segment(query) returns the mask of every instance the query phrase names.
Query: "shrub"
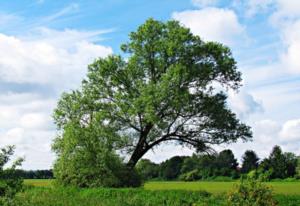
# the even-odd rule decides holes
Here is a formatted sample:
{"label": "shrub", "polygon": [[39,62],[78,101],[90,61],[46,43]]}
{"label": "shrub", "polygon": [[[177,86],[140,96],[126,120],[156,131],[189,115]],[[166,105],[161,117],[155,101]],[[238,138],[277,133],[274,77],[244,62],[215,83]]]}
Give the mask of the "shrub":
{"label": "shrub", "polygon": [[234,190],[229,193],[227,201],[228,206],[273,206],[277,205],[277,203],[274,199],[272,191],[270,188],[264,185],[259,181],[252,179],[248,179],[246,180],[241,180],[241,183],[234,188]]}
{"label": "shrub", "polygon": [[105,136],[99,139],[99,136],[104,135],[103,128],[97,128],[97,130],[92,127],[80,128],[76,123],[65,126],[64,138],[57,138],[53,145],[53,150],[59,155],[54,165],[54,174],[57,181],[64,186],[87,187],[89,188],[94,187],[123,187],[130,186],[135,187],[140,185],[141,181],[135,170],[127,167],[124,163],[121,157],[117,154],[113,148],[113,142],[110,138]]}
{"label": "shrub", "polygon": [[22,185],[23,181],[20,177],[15,174],[15,170],[17,166],[18,166],[22,163],[23,159],[18,159],[14,162],[10,168],[8,168],[4,169],[4,166],[9,162],[10,158],[14,153],[14,146],[8,146],[8,147],[0,149],[0,205],[3,206],[10,206],[17,205],[15,202],[14,198],[17,192],[18,192],[22,189]]}
{"label": "shrub", "polygon": [[179,179],[183,181],[193,181],[201,179],[201,175],[200,175],[198,170],[196,169],[189,172],[185,173],[184,174],[180,175]]}

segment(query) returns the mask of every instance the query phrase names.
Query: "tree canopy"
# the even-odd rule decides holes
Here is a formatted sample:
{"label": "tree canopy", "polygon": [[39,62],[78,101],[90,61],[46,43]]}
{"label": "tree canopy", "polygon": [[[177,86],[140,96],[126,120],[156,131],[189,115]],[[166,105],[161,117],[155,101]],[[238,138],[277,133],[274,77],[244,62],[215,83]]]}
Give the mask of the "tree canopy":
{"label": "tree canopy", "polygon": [[250,150],[247,150],[244,154],[242,158],[242,165],[241,169],[242,173],[247,173],[251,171],[252,170],[258,169],[257,168],[259,164],[259,159],[257,155],[254,151]]}
{"label": "tree canopy", "polygon": [[297,158],[295,154],[288,152],[283,153],[281,147],[279,146],[274,146],[274,147],[268,158],[266,158],[262,161],[260,165],[260,169],[264,171],[268,171],[271,179],[278,178],[285,178],[294,176],[296,174],[297,162]]}
{"label": "tree canopy", "polygon": [[63,94],[54,113],[55,123],[60,131],[53,147],[61,162],[87,151],[93,154],[98,152],[99,141],[109,150],[118,151],[118,154],[125,154],[125,159],[129,168],[134,168],[139,159],[150,150],[163,143],[173,141],[182,145],[193,147],[199,152],[208,152],[214,144],[232,143],[240,139],[247,141],[252,138],[252,134],[249,127],[241,122],[229,108],[226,102],[227,97],[225,93],[226,89],[238,90],[241,85],[241,74],[237,69],[236,63],[229,48],[219,43],[202,41],[199,36],[193,35],[189,29],[182,26],[176,21],[160,22],[150,18],[134,32],[130,33],[128,42],[120,46],[125,55],[112,55],[105,58],[96,59],[88,68],[87,76],[83,81],[80,89]]}

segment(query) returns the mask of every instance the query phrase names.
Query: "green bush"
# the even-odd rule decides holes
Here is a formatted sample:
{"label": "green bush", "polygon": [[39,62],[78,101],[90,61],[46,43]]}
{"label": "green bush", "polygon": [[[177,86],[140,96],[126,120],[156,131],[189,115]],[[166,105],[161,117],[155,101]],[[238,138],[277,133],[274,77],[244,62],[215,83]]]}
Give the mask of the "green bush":
{"label": "green bush", "polygon": [[183,181],[195,181],[201,179],[201,175],[200,175],[198,170],[196,169],[194,170],[193,170],[189,172],[183,174],[179,176],[179,179]]}
{"label": "green bush", "polygon": [[12,146],[8,146],[8,147],[0,149],[0,205],[3,206],[12,206],[17,205],[17,204],[14,199],[15,196],[20,190],[21,192],[23,180],[16,175],[15,176],[15,171],[16,167],[20,165],[22,163],[23,159],[18,159],[14,162],[10,168],[8,168],[4,169],[4,166],[9,162],[10,158],[14,153],[14,149],[16,149]]}
{"label": "green bush", "polygon": [[268,187],[264,185],[259,181],[252,179],[249,179],[245,180],[241,180],[241,183],[234,188],[234,190],[229,193],[227,202],[229,206],[273,206],[277,205],[277,203],[274,198],[273,195],[272,190]]}
{"label": "green bush", "polygon": [[57,138],[53,145],[53,149],[59,156],[55,162],[54,167],[54,174],[57,182],[64,186],[87,187],[87,188],[98,187],[125,187],[129,186],[136,187],[141,185],[141,181],[139,176],[135,170],[127,167],[121,158],[112,148],[112,140],[108,137],[99,139],[99,136],[103,135],[102,128],[94,129],[89,127],[87,128],[78,128],[79,126],[75,124],[70,124],[65,127],[64,138]]}
{"label": "green bush", "polygon": [[271,178],[272,170],[262,171],[264,170],[258,169],[260,170],[253,170],[249,172],[246,176],[246,178],[254,179],[258,180],[262,182],[267,182],[271,180]]}

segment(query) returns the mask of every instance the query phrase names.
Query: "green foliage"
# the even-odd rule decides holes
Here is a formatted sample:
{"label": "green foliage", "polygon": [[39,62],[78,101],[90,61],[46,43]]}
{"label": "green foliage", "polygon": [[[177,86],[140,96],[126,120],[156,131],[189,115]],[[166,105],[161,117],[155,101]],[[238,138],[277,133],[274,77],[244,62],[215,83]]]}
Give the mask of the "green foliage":
{"label": "green foliage", "polygon": [[300,156],[297,157],[297,161],[296,174],[296,178],[299,179],[300,179]]}
{"label": "green foliage", "polygon": [[295,155],[292,153],[283,153],[280,147],[279,146],[275,146],[270,154],[270,156],[262,161],[259,167],[262,172],[270,174],[270,179],[273,179],[278,178],[282,179],[295,176],[296,172],[297,163],[297,159]]}
{"label": "green foliage", "polygon": [[[70,188],[63,188],[59,187],[51,188],[41,188],[41,187],[29,189],[22,193],[18,194],[17,198],[18,202],[18,206],[101,206],[130,206],[155,206],[159,205],[172,206],[226,206],[226,195],[222,194],[218,195],[215,193],[225,192],[229,189],[231,189],[234,183],[230,182],[178,182],[156,182],[154,183],[147,183],[146,185],[152,184],[151,190],[147,189],[116,189],[90,188],[86,189]],[[296,206],[300,205],[300,195],[278,195],[274,196],[281,206]],[[286,183],[276,184],[278,190],[278,186],[283,187],[280,191],[285,194],[290,191],[285,187]],[[210,195],[209,193],[201,191],[206,188],[209,189],[214,195]],[[296,193],[299,186],[298,182],[294,190]],[[167,185],[167,186],[162,192],[162,187]]]}
{"label": "green foliage", "polygon": [[198,170],[196,169],[191,171],[190,171],[186,173],[184,173],[179,176],[179,180],[186,181],[193,181],[201,179],[201,175],[200,175]]}
{"label": "green foliage", "polygon": [[[134,186],[138,186],[141,184],[140,179],[134,169],[129,169],[115,152],[112,148],[113,140],[111,140],[107,132],[103,132],[103,128],[95,128],[91,126],[79,129],[80,125],[73,123],[64,128],[64,138],[57,138],[53,146],[53,148],[59,156],[54,165],[54,173],[57,180],[63,185],[69,185],[81,187],[113,187]],[[132,185],[129,183],[135,183]]]}
{"label": "green foliage", "polygon": [[[212,85],[216,85],[237,90],[241,82],[241,73],[237,70],[236,63],[229,48],[221,44],[212,42],[204,42],[199,37],[192,34],[190,30],[182,26],[176,21],[162,22],[150,19],[129,35],[129,42],[121,46],[121,50],[125,53],[127,60],[118,55],[114,55],[98,59],[88,66],[87,76],[78,90],[63,94],[54,113],[55,122],[59,130],[59,134],[55,141],[54,150],[58,157],[55,169],[59,179],[65,179],[69,182],[85,186],[87,181],[91,186],[91,178],[103,178],[107,175],[108,182],[113,185],[117,184],[115,180],[114,168],[118,161],[112,156],[113,167],[105,159],[109,154],[126,154],[129,158],[127,165],[132,169],[143,155],[163,142],[174,141],[182,145],[193,147],[199,151],[209,151],[212,145],[235,142],[239,139],[248,140],[253,136],[249,127],[242,123],[228,107],[226,102],[227,96]],[[105,185],[102,180],[97,180],[95,185]],[[64,171],[70,171],[72,175],[64,174]],[[109,151],[102,151],[107,147]],[[97,171],[93,171],[96,164]]]}
{"label": "green foliage", "polygon": [[160,176],[162,179],[169,180],[173,180],[179,177],[181,168],[184,160],[186,157],[179,156],[175,156],[169,159],[164,162],[161,163],[160,168]]}
{"label": "green foliage", "polygon": [[14,153],[14,146],[8,146],[8,147],[0,149],[0,205],[3,206],[12,206],[16,205],[14,198],[17,192],[21,191],[22,187],[23,180],[19,177],[15,175],[16,167],[20,166],[23,160],[23,159],[20,158],[15,161],[12,165],[12,166],[8,168],[4,168],[7,163],[9,162],[11,157]]}
{"label": "green foliage", "polygon": [[229,193],[227,202],[229,206],[273,206],[277,205],[277,203],[274,198],[272,191],[269,187],[264,185],[260,182],[256,180],[250,179],[246,180],[242,180],[240,184],[236,186],[234,190]]}
{"label": "green foliage", "polygon": [[58,188],[54,189],[48,188],[35,188],[24,193],[19,199],[22,203],[20,206],[70,206],[77,206],[81,205],[90,206],[115,206],[119,205],[124,206],[155,206],[159,205],[174,206],[188,206],[193,205],[197,206],[212,205],[222,202],[212,197],[209,193],[202,191],[193,192],[187,191],[152,191],[140,189],[87,189],[65,188]]}
{"label": "green foliage", "polygon": [[148,159],[141,159],[138,163],[136,167],[138,173],[139,173],[143,180],[147,180],[154,179],[159,177],[160,165],[156,164],[152,162]]}
{"label": "green foliage", "polygon": [[236,171],[236,169],[238,165],[237,161],[234,156],[233,152],[230,150],[222,150],[218,155],[216,159],[215,165],[216,169],[215,174],[217,176],[230,176],[235,177],[237,176]]}
{"label": "green foliage", "polygon": [[241,172],[243,173],[247,173],[251,171],[252,170],[258,169],[257,168],[259,164],[258,162],[259,160],[259,159],[257,155],[254,151],[250,150],[247,150],[244,154],[242,158],[242,163]]}

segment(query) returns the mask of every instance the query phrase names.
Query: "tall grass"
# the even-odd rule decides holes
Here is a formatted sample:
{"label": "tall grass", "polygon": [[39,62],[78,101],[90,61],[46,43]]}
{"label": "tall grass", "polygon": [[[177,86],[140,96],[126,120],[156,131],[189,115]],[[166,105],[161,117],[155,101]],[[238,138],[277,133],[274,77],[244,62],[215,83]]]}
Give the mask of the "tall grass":
{"label": "tall grass", "polygon": [[125,206],[157,206],[161,205],[180,206],[188,206],[195,205],[193,206],[214,205],[222,205],[223,201],[214,197],[209,193],[201,191],[196,191],[192,192],[188,191],[149,191],[142,189],[89,189],[67,188],[32,188],[20,194],[17,198],[22,205],[23,206],[74,206]]}

